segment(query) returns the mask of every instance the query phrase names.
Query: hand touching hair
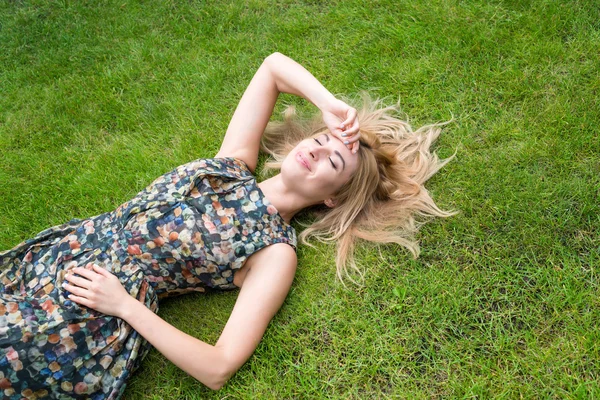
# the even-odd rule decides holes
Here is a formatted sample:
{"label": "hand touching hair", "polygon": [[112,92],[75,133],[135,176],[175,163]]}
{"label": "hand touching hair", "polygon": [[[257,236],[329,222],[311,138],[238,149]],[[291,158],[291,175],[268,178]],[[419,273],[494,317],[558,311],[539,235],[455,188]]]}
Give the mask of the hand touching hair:
{"label": "hand touching hair", "polygon": [[[399,108],[395,106],[383,107],[381,100],[373,101],[366,95],[358,115],[360,126],[359,168],[352,177],[336,194],[336,208],[317,207],[310,209],[317,217],[299,236],[305,244],[311,237],[323,242],[337,241],[336,265],[338,278],[350,277],[350,270],[362,275],[354,260],[353,253],[357,239],[378,243],[396,243],[407,248],[416,258],[420,252],[415,236],[419,227],[431,217],[447,217],[455,213],[441,210],[435,203],[424,186],[425,182],[451,159],[441,160],[430,150],[441,131],[440,124],[428,125],[414,131],[408,123],[396,117]],[[265,165],[265,169],[277,169],[287,153],[301,140],[321,133],[327,129],[321,120],[301,121],[296,118],[293,109],[287,109],[283,123],[271,123],[263,136],[262,149],[274,158]]]}

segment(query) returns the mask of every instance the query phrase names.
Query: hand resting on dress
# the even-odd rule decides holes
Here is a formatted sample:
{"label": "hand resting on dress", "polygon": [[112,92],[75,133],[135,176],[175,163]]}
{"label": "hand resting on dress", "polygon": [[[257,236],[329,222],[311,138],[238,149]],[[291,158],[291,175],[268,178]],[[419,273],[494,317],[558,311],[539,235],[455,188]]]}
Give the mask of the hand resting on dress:
{"label": "hand resting on dress", "polygon": [[136,300],[129,295],[116,276],[105,269],[93,264],[93,270],[79,267],[72,270],[72,273],[67,274],[65,278],[69,283],[64,282],[63,287],[71,293],[69,299],[77,303],[96,310],[104,314],[111,315],[121,318],[123,317],[118,313],[125,308],[124,306],[128,300]]}

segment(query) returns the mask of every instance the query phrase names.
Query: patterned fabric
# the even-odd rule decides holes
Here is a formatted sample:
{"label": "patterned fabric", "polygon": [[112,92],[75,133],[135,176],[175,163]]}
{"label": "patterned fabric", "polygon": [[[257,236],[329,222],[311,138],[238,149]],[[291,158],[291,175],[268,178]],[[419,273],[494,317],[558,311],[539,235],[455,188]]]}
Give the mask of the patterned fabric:
{"label": "patterned fabric", "polygon": [[0,255],[0,393],[5,399],[75,398],[118,399],[125,388],[125,381],[149,349],[147,342],[123,320],[104,315],[68,300],[68,292],[61,288],[66,271],[78,266],[89,268],[95,264],[114,273],[129,293],[156,313],[159,297],[208,289],[234,289],[233,274],[253,253],[273,243],[287,243],[296,247],[295,230],[285,222],[264,196],[246,165],[236,158],[194,160],[160,177],[133,199],[110,212],[85,220],[76,220],[46,230]]}

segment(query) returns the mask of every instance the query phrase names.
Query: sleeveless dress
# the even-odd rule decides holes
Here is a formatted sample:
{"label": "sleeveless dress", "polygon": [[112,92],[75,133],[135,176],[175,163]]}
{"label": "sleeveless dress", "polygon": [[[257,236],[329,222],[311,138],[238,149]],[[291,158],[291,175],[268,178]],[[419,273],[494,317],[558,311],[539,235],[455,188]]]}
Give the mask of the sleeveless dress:
{"label": "sleeveless dress", "polygon": [[194,291],[203,292],[208,289],[234,289],[233,276],[249,256],[270,244],[285,243],[296,246],[295,230],[285,222],[261,191],[253,175],[242,161],[232,158],[195,160],[160,177],[135,197],[113,211],[84,220],[75,220],[46,230],[0,255],[0,397],[7,399],[75,398],[116,399],[123,393],[126,380],[149,349],[149,344],[123,320],[97,312],[68,300],[68,293],[61,286],[67,271],[75,267],[101,266],[116,275],[127,291],[154,312],[158,311],[158,298]]}

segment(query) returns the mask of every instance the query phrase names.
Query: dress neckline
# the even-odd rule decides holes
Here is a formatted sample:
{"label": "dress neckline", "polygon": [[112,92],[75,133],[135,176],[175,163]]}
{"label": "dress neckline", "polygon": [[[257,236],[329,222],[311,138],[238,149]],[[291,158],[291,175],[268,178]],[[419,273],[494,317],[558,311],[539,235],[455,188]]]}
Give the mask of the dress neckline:
{"label": "dress neckline", "polygon": [[276,215],[282,222],[286,229],[293,228],[290,223],[287,222],[281,215],[279,211],[268,198],[260,187],[258,182],[246,163],[241,159],[234,157],[222,157],[222,159],[227,159],[231,160],[235,162],[242,167],[252,176],[256,183],[255,185],[263,200],[263,204],[267,207],[271,206],[275,210],[274,214],[268,214],[271,215]]}

